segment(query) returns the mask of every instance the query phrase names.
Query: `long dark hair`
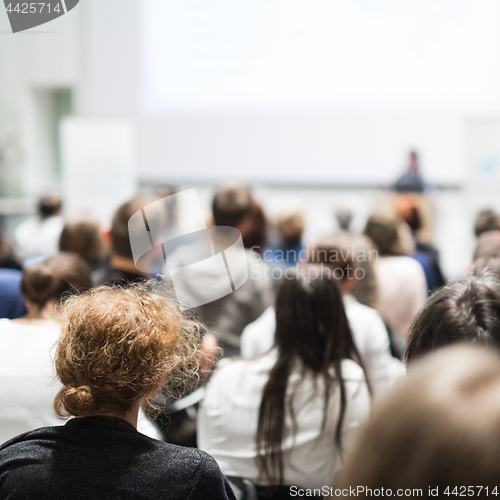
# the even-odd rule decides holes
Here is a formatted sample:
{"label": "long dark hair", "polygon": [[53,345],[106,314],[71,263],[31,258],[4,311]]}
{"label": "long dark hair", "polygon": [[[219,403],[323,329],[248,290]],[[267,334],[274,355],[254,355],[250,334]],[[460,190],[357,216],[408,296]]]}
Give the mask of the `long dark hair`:
{"label": "long dark hair", "polygon": [[287,434],[285,418],[288,413],[291,417],[292,435],[296,426],[296,421],[292,406],[293,396],[287,397],[288,380],[292,370],[298,361],[301,365],[304,373],[312,373],[316,381],[321,378],[324,382],[324,402],[322,428],[322,435],[327,425],[329,403],[336,381],[340,389],[340,410],[335,433],[335,441],[342,453],[341,435],[346,406],[346,392],[341,365],[343,359],[353,359],[364,368],[352,336],[344,308],[341,293],[334,279],[324,267],[308,265],[304,268],[293,270],[289,269],[285,277],[278,286],[276,298],[276,326],[275,345],[278,353],[277,360],[269,375],[269,379],[264,388],[260,408],[257,435],[257,445],[258,463],[262,476],[266,477],[271,484],[277,486],[283,485],[284,473],[284,458],[282,443]]}

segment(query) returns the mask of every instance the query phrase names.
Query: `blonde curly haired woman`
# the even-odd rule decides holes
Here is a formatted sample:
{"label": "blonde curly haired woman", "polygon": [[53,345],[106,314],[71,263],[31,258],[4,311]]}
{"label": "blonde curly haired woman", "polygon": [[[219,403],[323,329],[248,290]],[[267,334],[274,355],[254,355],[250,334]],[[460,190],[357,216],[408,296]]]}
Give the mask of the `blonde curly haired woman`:
{"label": "blonde curly haired woman", "polygon": [[233,493],[214,459],[205,453],[194,449],[179,447],[150,438],[138,432],[136,428],[139,409],[160,389],[172,391],[193,380],[197,374],[201,354],[199,325],[185,316],[175,303],[160,295],[152,293],[143,285],[129,288],[102,287],[67,300],[62,311],[63,325],[55,360],[57,375],[63,385],[55,400],[55,411],[62,417],[74,416],[63,426],[43,428],[17,436],[0,447],[0,498],[28,499],[70,498],[74,500],[101,499],[234,499]]}

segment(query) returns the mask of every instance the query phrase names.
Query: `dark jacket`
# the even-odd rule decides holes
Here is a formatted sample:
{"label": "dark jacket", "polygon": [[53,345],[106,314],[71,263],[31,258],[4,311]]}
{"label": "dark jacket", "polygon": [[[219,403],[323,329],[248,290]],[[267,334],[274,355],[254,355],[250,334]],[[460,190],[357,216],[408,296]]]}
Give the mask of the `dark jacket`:
{"label": "dark jacket", "polygon": [[122,500],[153,499],[186,500],[235,499],[230,486],[212,457],[199,450],[180,447],[152,439],[140,433],[130,424],[122,419],[107,417],[72,418],[65,426],[43,428],[23,434],[7,442],[0,447],[0,497],[15,500],[33,499],[42,500]]}

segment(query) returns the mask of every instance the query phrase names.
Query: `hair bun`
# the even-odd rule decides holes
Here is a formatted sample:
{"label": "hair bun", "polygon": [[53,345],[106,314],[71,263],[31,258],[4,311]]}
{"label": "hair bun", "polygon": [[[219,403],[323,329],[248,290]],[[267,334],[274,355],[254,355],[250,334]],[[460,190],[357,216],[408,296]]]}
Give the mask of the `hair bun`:
{"label": "hair bun", "polygon": [[[56,412],[63,417],[63,413],[84,416],[91,414],[95,409],[95,404],[93,395],[89,386],[84,385],[77,387],[72,387],[66,386],[61,390],[56,398],[55,404]],[[59,411],[63,409],[66,411]]]}

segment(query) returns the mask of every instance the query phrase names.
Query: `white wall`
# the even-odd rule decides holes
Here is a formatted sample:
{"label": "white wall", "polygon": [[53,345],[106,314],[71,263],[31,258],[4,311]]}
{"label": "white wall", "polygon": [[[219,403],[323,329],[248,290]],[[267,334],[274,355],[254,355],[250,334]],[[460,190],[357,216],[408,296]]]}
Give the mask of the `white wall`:
{"label": "white wall", "polygon": [[16,156],[15,166],[9,174],[12,185],[12,194],[32,195],[53,188],[58,182],[51,156],[43,153],[44,145],[39,142],[43,140],[43,127],[47,125],[42,111],[43,102],[37,101],[36,89],[70,88],[74,90],[77,101],[83,73],[82,62],[82,10],[77,8],[48,24],[23,33],[12,34],[4,6],[0,9],[0,98],[0,145],[6,141],[13,144],[11,153]]}

